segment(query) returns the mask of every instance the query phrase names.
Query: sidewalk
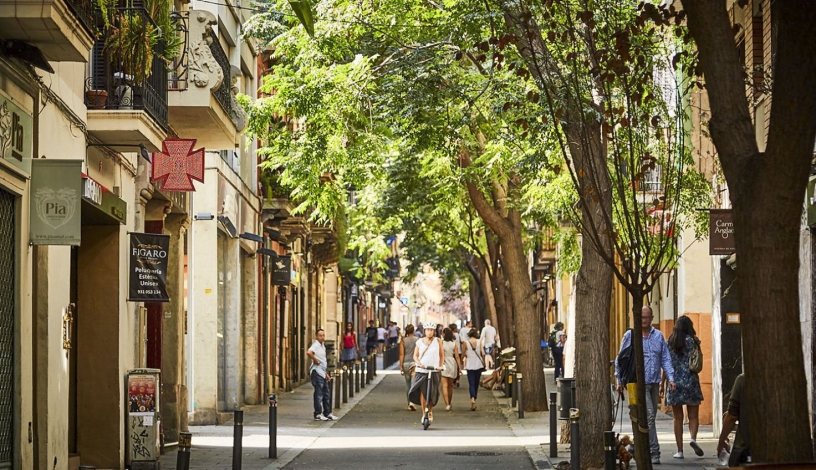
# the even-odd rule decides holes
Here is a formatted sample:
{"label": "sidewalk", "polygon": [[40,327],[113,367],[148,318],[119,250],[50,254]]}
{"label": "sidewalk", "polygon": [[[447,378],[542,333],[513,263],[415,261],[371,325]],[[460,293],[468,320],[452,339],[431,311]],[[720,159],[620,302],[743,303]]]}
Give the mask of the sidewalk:
{"label": "sidewalk", "polygon": [[[242,470],[269,470],[282,468],[339,421],[313,421],[313,387],[307,383],[290,392],[278,392],[277,423],[277,435],[278,459],[268,459],[269,434],[267,405],[248,406],[243,408],[244,413],[242,465]],[[232,470],[233,423],[231,421],[222,425],[204,426],[190,426],[189,430],[192,434],[192,443],[190,465],[191,470]],[[378,375],[364,388],[339,409],[334,408],[333,413],[341,419],[372,390],[386,375],[381,373],[382,356],[378,356]],[[176,470],[177,452],[174,448],[160,458],[161,468],[165,470]]]}
{"label": "sidewalk", "polygon": [[[525,412],[525,419],[518,419],[516,408],[510,408],[510,400],[500,391],[493,391],[494,395],[502,406],[502,411],[515,435],[527,449],[530,456],[538,469],[556,468],[560,462],[569,461],[570,455],[570,444],[558,444],[558,457],[549,458],[549,412]],[[699,426],[697,441],[705,452],[703,457],[697,457],[688,444],[690,437],[686,425],[684,437],[685,458],[679,461],[671,457],[676,451],[672,417],[660,412],[655,420],[661,449],[661,466],[674,470],[690,470],[713,469],[718,467],[716,453],[717,439],[713,434],[712,426]],[[620,406],[624,411],[622,434],[632,435],[632,430],[627,402],[622,402]],[[553,375],[553,369],[545,369],[547,392],[556,391]],[[617,433],[621,426],[620,410],[619,409],[614,429]],[[633,458],[630,465],[634,468],[636,464]]]}

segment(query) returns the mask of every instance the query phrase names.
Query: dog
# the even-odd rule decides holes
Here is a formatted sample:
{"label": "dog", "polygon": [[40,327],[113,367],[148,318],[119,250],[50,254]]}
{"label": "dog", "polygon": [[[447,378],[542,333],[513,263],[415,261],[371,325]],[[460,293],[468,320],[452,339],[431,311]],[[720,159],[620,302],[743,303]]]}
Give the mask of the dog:
{"label": "dog", "polygon": [[617,462],[618,460],[617,468],[620,470],[629,470],[631,461],[633,457],[631,450],[633,443],[629,435],[623,435],[621,438],[620,434],[616,434],[615,443],[617,450]]}

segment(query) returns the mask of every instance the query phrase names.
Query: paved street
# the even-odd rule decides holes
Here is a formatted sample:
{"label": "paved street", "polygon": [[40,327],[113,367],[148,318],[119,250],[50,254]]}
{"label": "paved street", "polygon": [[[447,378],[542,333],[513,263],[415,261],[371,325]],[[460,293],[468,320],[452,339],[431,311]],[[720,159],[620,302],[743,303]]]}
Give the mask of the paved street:
{"label": "paved street", "polygon": [[[548,459],[548,413],[526,413],[525,419],[519,421],[501,392],[480,391],[477,412],[470,412],[465,381],[454,393],[453,411],[447,413],[442,404],[435,413],[435,422],[428,431],[423,431],[419,422],[420,414],[405,409],[403,378],[395,371],[380,371],[376,381],[334,413],[342,418],[336,422],[316,422],[311,420],[311,385],[301,386],[293,392],[279,395],[278,460],[267,459],[267,406],[245,407],[242,468],[247,470],[274,469],[337,469],[428,468],[429,461],[433,468],[483,468],[500,466],[504,469],[545,469],[569,458],[569,445],[559,445],[559,458]],[[191,427],[194,436],[191,469],[232,469],[232,423],[224,425]],[[658,429],[663,453],[662,466],[675,470],[715,468],[714,448],[716,444],[710,426],[702,426],[698,440],[706,452],[704,458],[696,457],[687,446],[685,460],[675,460],[670,457],[675,452],[671,418],[661,413],[658,420]],[[175,470],[176,452],[172,451],[162,457],[162,468]],[[622,432],[631,434],[631,428],[625,417]],[[547,370],[548,386],[552,385],[551,370]]]}

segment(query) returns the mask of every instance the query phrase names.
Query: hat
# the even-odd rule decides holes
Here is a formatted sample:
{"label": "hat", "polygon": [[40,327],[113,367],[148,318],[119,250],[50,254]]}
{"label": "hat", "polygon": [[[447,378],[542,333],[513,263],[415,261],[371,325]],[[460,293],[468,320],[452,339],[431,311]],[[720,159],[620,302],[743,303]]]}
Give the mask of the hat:
{"label": "hat", "polygon": [[428,322],[423,324],[423,329],[436,329],[437,326],[436,323],[430,322]]}

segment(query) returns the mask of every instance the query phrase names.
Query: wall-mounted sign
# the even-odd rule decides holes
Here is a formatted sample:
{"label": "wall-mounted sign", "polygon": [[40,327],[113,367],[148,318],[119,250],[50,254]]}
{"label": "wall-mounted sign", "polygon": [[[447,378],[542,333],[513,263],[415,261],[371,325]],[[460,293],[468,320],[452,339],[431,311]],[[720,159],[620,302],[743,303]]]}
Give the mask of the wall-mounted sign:
{"label": "wall-mounted sign", "polygon": [[168,263],[170,235],[139,233],[130,233],[130,253],[128,301],[169,302],[166,285],[166,275]]}
{"label": "wall-mounted sign", "polygon": [[287,286],[291,283],[291,256],[281,256],[273,261],[272,285]]}
{"label": "wall-mounted sign", "polygon": [[34,245],[80,245],[81,231],[81,201],[82,181],[81,176],[82,160],[54,160],[36,159],[32,165],[30,212],[30,242]]}
{"label": "wall-mounted sign", "polygon": [[32,115],[26,112],[0,93],[0,158],[29,174],[32,170],[33,134],[33,120]]}
{"label": "wall-mounted sign", "polygon": [[152,153],[152,182],[161,181],[161,190],[172,191],[195,191],[192,180],[204,182],[204,170],[205,152],[204,148],[193,150],[197,139],[167,139],[162,143],[163,153]]}
{"label": "wall-mounted sign", "polygon": [[741,322],[741,317],[740,313],[726,313],[726,324],[740,324]]}
{"label": "wall-mounted sign", "polygon": [[82,197],[98,206],[102,204],[102,188],[100,184],[91,178],[83,175],[82,193]]}
{"label": "wall-mounted sign", "polygon": [[729,255],[735,252],[734,226],[732,213],[732,209],[710,209],[710,218],[709,237],[710,255]]}

